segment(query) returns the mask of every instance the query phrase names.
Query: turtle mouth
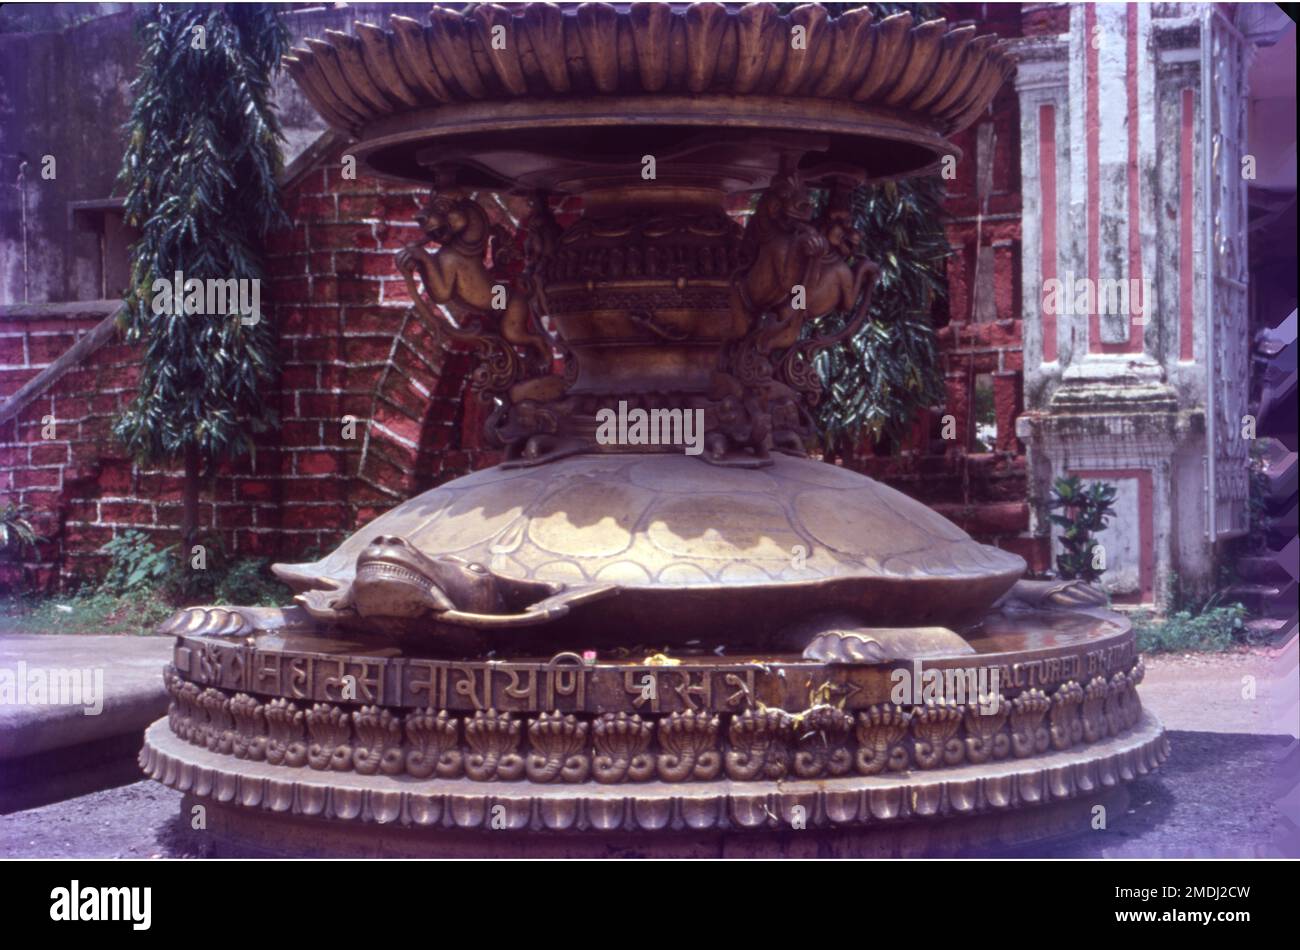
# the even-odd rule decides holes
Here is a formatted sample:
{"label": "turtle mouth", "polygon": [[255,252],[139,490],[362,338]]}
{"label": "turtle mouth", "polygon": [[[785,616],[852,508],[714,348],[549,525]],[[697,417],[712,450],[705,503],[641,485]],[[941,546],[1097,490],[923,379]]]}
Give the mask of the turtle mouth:
{"label": "turtle mouth", "polygon": [[427,591],[432,583],[428,578],[403,564],[383,559],[376,559],[357,564],[356,582],[368,584],[376,583],[409,585]]}
{"label": "turtle mouth", "polygon": [[436,610],[446,607],[434,592],[436,584],[421,562],[425,559],[401,539],[380,536],[358,556],[353,587],[353,598],[361,615],[389,615],[412,616],[431,609]]}

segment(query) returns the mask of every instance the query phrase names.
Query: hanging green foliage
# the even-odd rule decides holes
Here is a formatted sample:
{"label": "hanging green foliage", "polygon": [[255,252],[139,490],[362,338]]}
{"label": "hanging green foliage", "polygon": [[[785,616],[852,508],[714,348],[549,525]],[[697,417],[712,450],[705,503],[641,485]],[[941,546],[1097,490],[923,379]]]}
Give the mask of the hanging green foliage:
{"label": "hanging green foliage", "polygon": [[[951,252],[940,223],[942,190],[932,178],[902,183],[891,182],[859,189],[854,198],[855,220],[865,251],[882,267],[874,295],[869,318],[857,335],[823,352],[816,364],[825,389],[815,417],[825,449],[846,453],[868,436],[873,441],[900,440],[911,425],[917,411],[940,403],[943,397],[939,358],[931,321],[933,308],[946,297],[944,258]],[[809,332],[821,334],[841,327],[846,317],[840,312],[810,322]]]}
{"label": "hanging green foliage", "polygon": [[30,520],[31,509],[27,505],[21,504],[7,503],[0,511],[0,556],[24,551],[36,545],[42,538]]}
{"label": "hanging green foliage", "polygon": [[230,4],[222,6],[149,6],[137,23],[142,52],[120,181],[126,187],[125,219],[142,234],[131,250],[131,277],[123,322],[128,341],[144,345],[138,393],[119,419],[114,431],[142,462],[186,461],[188,537],[201,467],[251,450],[254,435],[277,422],[263,395],[276,374],[276,340],[270,321],[251,311],[252,284],[242,284],[239,307],[228,297],[215,313],[212,294],[192,298],[171,296],[161,281],[220,281],[233,292],[233,281],[260,281],[264,275],[262,239],[287,220],[280,206],[277,179],[282,166],[280,126],[270,104],[271,80],[289,43],[287,32],[270,4]]}
{"label": "hanging green foliage", "polygon": [[[938,175],[860,187],[853,196],[854,220],[863,251],[882,268],[867,322],[855,336],[823,352],[816,364],[824,386],[822,399],[814,414],[823,448],[831,455],[848,455],[864,440],[899,442],[908,431],[918,411],[941,403],[944,395],[939,357],[934,338],[931,314],[947,299],[946,258],[952,253],[944,231],[944,185]],[[867,4],[876,19],[908,11],[920,22],[938,16],[934,4]],[[822,334],[843,327],[847,315],[834,312],[805,326],[805,335]]]}

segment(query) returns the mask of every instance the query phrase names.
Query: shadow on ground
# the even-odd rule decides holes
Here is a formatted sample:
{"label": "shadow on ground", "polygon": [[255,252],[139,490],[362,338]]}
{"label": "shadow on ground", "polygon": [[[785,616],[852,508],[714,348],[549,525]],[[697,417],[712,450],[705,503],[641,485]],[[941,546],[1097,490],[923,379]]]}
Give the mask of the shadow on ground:
{"label": "shadow on ground", "polygon": [[1279,776],[1287,759],[1297,756],[1297,742],[1288,736],[1169,731],[1171,755],[1161,769],[1130,784],[1130,807],[1124,816],[1109,816],[1107,828],[1009,853],[1004,856],[1077,858],[1214,857],[1281,857],[1287,829],[1275,802],[1289,791]]}

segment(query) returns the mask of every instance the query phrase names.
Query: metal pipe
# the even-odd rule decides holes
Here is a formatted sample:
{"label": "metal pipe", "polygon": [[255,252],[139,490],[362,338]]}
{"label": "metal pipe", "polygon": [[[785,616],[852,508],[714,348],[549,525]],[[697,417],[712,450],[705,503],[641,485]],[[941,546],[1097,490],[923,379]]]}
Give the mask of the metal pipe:
{"label": "metal pipe", "polygon": [[16,187],[20,194],[22,244],[23,264],[23,303],[29,303],[28,231],[25,180],[25,175],[28,164],[26,160],[20,160]]}
{"label": "metal pipe", "polygon": [[1204,327],[1206,362],[1206,423],[1207,459],[1206,480],[1207,494],[1206,533],[1211,545],[1215,542],[1217,529],[1216,442],[1216,424],[1214,339],[1213,218],[1212,210],[1213,200],[1212,136],[1211,119],[1212,109],[1211,52],[1214,10],[1208,5],[1202,10],[1201,45],[1202,125],[1203,131],[1202,153],[1203,211],[1201,218],[1204,229],[1204,259],[1203,270],[1205,318]]}

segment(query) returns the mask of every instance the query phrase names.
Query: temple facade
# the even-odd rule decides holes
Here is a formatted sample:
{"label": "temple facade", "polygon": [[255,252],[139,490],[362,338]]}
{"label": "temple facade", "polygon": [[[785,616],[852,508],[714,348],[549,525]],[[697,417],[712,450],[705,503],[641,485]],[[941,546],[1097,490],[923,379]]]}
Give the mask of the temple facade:
{"label": "temple facade", "polygon": [[1068,33],[1023,40],[1016,86],[1021,108],[1020,151],[1023,203],[1021,256],[1025,403],[1016,430],[1027,449],[1033,532],[1050,532],[1044,505],[1053,479],[1072,474],[1118,486],[1117,517],[1102,536],[1107,561],[1104,583],[1117,599],[1161,603],[1179,585],[1205,591],[1214,585],[1215,552],[1223,542],[1246,532],[1251,423],[1247,409],[1250,337],[1247,229],[1249,68],[1255,44],[1218,7],[1197,4],[1072,6]]}

